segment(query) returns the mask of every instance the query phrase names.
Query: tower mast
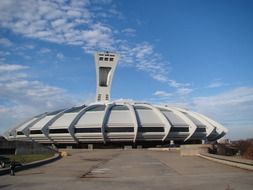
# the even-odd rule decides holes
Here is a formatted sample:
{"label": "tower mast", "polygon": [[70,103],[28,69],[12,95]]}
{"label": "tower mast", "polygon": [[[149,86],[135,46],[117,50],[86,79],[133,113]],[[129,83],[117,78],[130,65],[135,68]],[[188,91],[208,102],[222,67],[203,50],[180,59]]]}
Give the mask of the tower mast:
{"label": "tower mast", "polygon": [[119,54],[114,53],[110,52],[98,52],[96,53],[95,53],[96,73],[96,79],[97,83],[96,90],[96,101],[99,102],[105,102],[110,101],[110,94],[112,81],[113,75],[119,59]]}

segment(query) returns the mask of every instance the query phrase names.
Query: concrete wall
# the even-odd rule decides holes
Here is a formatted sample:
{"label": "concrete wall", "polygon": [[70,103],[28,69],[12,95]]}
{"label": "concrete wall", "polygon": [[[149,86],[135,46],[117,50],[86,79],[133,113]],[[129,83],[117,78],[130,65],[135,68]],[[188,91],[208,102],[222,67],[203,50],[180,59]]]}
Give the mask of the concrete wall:
{"label": "concrete wall", "polygon": [[2,137],[0,137],[0,155],[3,154],[43,154],[54,153],[55,151],[51,148],[34,142],[16,141],[8,141]]}
{"label": "concrete wall", "polygon": [[212,148],[212,145],[210,144],[192,144],[190,145],[181,145],[180,148],[180,155],[183,156],[195,156],[200,154],[201,153],[208,153],[209,148]]}

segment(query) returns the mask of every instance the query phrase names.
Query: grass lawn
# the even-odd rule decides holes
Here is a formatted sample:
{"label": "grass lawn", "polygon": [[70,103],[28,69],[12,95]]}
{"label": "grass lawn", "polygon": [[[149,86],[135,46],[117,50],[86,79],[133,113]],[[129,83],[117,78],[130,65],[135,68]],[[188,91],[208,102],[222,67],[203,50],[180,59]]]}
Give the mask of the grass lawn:
{"label": "grass lawn", "polygon": [[17,162],[23,163],[22,164],[31,162],[45,159],[53,156],[55,154],[29,154],[27,155],[15,155],[7,156],[11,159],[9,160],[15,160]]}

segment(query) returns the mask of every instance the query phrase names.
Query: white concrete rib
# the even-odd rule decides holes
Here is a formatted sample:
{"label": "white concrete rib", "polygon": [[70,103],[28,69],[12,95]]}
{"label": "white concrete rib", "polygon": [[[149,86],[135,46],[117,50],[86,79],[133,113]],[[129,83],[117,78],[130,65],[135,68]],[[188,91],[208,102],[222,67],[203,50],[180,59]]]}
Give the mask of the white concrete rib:
{"label": "white concrete rib", "polygon": [[[74,134],[75,134],[75,130],[74,125],[75,127],[76,122],[78,122],[78,121],[80,118],[80,114],[82,113],[86,113],[85,112],[87,108],[88,107],[85,107],[79,111],[74,119],[73,119],[68,128],[70,134],[75,141],[78,142],[78,141]],[[79,119],[78,119],[78,116],[79,118]]]}
{"label": "white concrete rib", "polygon": [[160,119],[161,119],[164,124],[164,128],[165,134],[162,140],[162,141],[166,141],[164,140],[168,137],[171,127],[172,127],[170,123],[166,117],[164,115],[157,107],[159,107],[163,109],[166,109],[166,107],[158,106],[155,107],[154,105],[154,110],[158,115]]}
{"label": "white concrete rib", "polygon": [[196,118],[202,123],[206,126],[206,138],[208,138],[211,134],[212,132],[215,128],[215,126],[214,126],[199,115],[198,113],[194,112],[186,112],[189,114],[195,117]]}
{"label": "white concrete rib", "polygon": [[103,142],[106,143],[106,136],[105,129],[108,119],[108,117],[110,113],[111,109],[115,104],[116,103],[108,103],[106,106],[105,111],[104,109],[104,114],[102,123],[101,127],[101,131],[103,139]]}
{"label": "white concrete rib", "polygon": [[[161,106],[149,104],[141,102],[135,102],[125,101],[117,102],[118,101],[106,103],[97,102],[81,109],[75,116],[68,120],[72,120],[67,128],[71,138],[77,143],[81,140],[75,135],[75,126],[88,110],[98,106],[105,106],[105,109],[100,111],[100,119],[103,119],[97,122],[97,127],[101,127],[101,134],[99,131],[99,142],[104,142],[105,144],[109,137],[105,131],[111,111],[113,106],[118,105],[126,106],[128,108],[130,115],[128,115],[129,121],[134,129],[132,136],[127,139],[134,143],[137,141],[138,133],[138,127],[139,127],[137,111],[136,112],[135,106],[142,106],[147,108],[150,112],[142,112],[146,116],[141,119],[148,119],[145,124],[150,127],[154,124],[164,128],[164,132],[159,134],[156,138],[160,141],[165,141],[169,135],[172,127],[172,125],[168,118],[163,114],[162,109],[170,111],[182,120],[189,128],[189,132],[187,138],[184,137],[184,141],[190,140],[196,131],[198,123],[203,124],[206,129],[206,137],[202,136],[203,139],[210,137],[210,139],[216,140],[229,131],[227,129],[217,122],[201,114],[183,109],[175,107]],[[39,130],[41,130],[45,140],[52,141],[50,142],[54,143],[52,138],[51,140],[48,130],[53,123],[58,119],[62,117],[65,112],[72,108],[67,109],[63,110],[55,115],[50,115],[50,118],[38,124]],[[47,114],[41,115],[28,120],[32,122],[25,124],[27,121],[22,123],[22,124],[11,130],[11,134],[17,131],[24,131],[26,132],[30,130],[30,128],[34,126],[36,129],[36,122],[49,115]],[[22,137],[9,136],[9,139],[18,139],[23,140]],[[87,137],[91,134],[87,134],[84,137],[88,143],[89,138]],[[29,138],[30,134],[28,133],[24,135]],[[31,139],[36,140],[37,137],[31,137]],[[200,121],[196,123],[193,118]],[[122,122],[118,121],[118,125],[120,126]],[[190,117],[186,116],[187,113]],[[217,133],[214,132],[216,129]]]}
{"label": "white concrete rib", "polygon": [[220,134],[224,132],[225,133],[229,132],[228,131],[228,129],[227,129],[223,126],[217,122],[201,114],[197,113],[198,115],[206,120],[214,126],[215,126],[219,133]]}
{"label": "white concrete rib", "polygon": [[135,143],[137,138],[138,130],[138,123],[135,111],[133,105],[132,105],[129,103],[125,103],[125,104],[128,108],[131,114],[134,126],[134,134],[133,143]]}
{"label": "white concrete rib", "polygon": [[63,115],[64,111],[69,110],[67,109],[64,110],[55,115],[54,116],[54,117],[50,119],[52,120],[50,120],[43,126],[41,126],[41,129],[40,129],[44,135],[49,141],[54,142],[49,136],[49,130],[47,134],[45,132],[45,128],[47,128],[48,129],[51,124],[52,126],[52,123],[56,120],[62,115]]}
{"label": "white concrete rib", "polygon": [[203,124],[206,126],[206,137],[207,137],[211,134],[215,127],[216,126],[214,126],[201,117],[195,112],[191,112],[193,111],[189,112],[189,111],[178,108],[179,109],[185,112],[198,120]]}
{"label": "white concrete rib", "polygon": [[188,124],[189,128],[189,133],[190,133],[186,139],[183,141],[186,141],[193,135],[197,128],[197,126],[186,116],[180,111],[183,111],[179,109],[174,107],[166,107],[169,109],[175,114],[179,117],[186,123]]}

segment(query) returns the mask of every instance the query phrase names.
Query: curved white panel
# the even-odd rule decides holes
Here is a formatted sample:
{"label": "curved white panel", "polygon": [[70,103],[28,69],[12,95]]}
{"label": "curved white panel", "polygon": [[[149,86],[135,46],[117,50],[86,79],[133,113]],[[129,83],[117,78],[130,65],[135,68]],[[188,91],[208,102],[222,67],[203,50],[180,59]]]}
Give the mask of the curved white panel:
{"label": "curved white panel", "polygon": [[228,131],[227,129],[217,122],[203,115],[198,113],[199,116],[203,118],[209,122],[214,126],[216,127],[218,133],[220,133],[220,134],[224,132],[225,133],[229,132]]}
{"label": "curved white panel", "polygon": [[189,130],[190,134],[189,135],[184,141],[186,141],[193,135],[197,128],[197,126],[186,116],[176,108],[168,107],[171,111],[177,115],[186,122],[189,126]]}
{"label": "curved white panel", "polygon": [[[171,125],[167,119],[163,114],[157,107],[153,106],[152,107],[154,108],[152,108],[154,111],[158,116],[160,118],[164,125],[164,130],[165,134],[162,140],[163,142],[167,137],[168,135],[172,126]],[[166,107],[162,107],[160,108],[164,108]]]}
{"label": "curved white panel", "polygon": [[127,103],[126,104],[126,105],[129,109],[132,117],[134,128],[134,135],[133,142],[135,143],[137,138],[138,130],[138,123],[136,115],[134,108],[131,104]]}
{"label": "curved white panel", "polygon": [[[38,116],[28,120],[8,132],[10,139],[27,140],[31,139],[40,143],[73,143],[83,142],[87,143],[98,142],[110,142],[114,141],[127,142],[132,141],[134,144],[137,140],[144,141],[184,140],[185,141],[195,139],[202,140],[206,138],[211,141],[221,138],[228,130],[220,124],[205,116],[198,113],[174,107],[151,105],[153,104],[140,103],[136,103],[129,101],[113,102],[107,104],[101,103],[92,104],[87,107],[79,107],[78,112],[73,110],[75,107]],[[197,132],[197,127],[207,129]],[[19,135],[14,135],[19,131]]]}
{"label": "curved white panel", "polygon": [[196,118],[203,123],[206,127],[206,133],[207,131],[206,137],[210,136],[210,135],[215,128],[214,126],[201,117],[200,116],[198,113],[194,112],[186,112]]}
{"label": "curved white panel", "polygon": [[108,118],[110,111],[110,109],[116,104],[112,103],[114,104],[107,104],[104,112],[103,119],[101,127],[101,130],[103,138],[104,143],[106,143],[105,129]]}
{"label": "curved white panel", "polygon": [[[145,126],[149,127],[148,126],[156,127],[154,126],[163,126],[163,123],[155,111],[154,112],[153,106],[146,104],[135,104],[134,106],[137,116],[138,119],[140,123],[139,123],[140,125],[145,127]],[[138,106],[140,106],[148,108],[149,109],[139,109]]]}

